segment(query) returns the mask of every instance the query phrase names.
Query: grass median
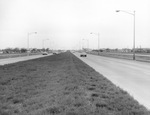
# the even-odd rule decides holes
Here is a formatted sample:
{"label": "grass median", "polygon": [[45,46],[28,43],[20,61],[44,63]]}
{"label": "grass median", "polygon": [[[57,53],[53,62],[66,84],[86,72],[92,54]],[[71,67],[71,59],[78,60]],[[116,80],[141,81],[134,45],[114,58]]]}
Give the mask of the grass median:
{"label": "grass median", "polygon": [[135,100],[126,92],[117,87],[113,84],[107,79],[103,76],[98,73],[92,68],[87,65],[69,52],[59,54],[32,60],[29,61],[19,62],[15,64],[11,64],[2,66],[0,66],[0,115],[150,115],[149,111],[143,106],[141,105]]}

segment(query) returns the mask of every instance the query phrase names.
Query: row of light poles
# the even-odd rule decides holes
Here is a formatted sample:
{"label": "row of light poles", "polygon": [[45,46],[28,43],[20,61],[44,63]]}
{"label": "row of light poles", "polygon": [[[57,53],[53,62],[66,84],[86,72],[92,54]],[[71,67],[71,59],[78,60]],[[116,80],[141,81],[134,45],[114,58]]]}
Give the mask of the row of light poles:
{"label": "row of light poles", "polygon": [[[94,34],[98,36],[98,49],[100,49],[100,48],[99,39],[100,41],[99,36],[101,34],[97,33],[92,33],[92,32],[89,34]],[[87,39],[83,39],[81,40],[86,40],[87,42],[87,46],[89,49],[89,40]],[[83,47],[82,48],[83,50]]]}
{"label": "row of light poles", "polygon": [[122,12],[132,15],[134,17],[133,20],[133,60],[135,60],[135,11],[133,11],[133,13],[127,11],[121,10],[116,10],[116,12]]}
{"label": "row of light poles", "polygon": [[[30,49],[29,46],[29,39],[30,35],[37,34],[37,32],[31,32],[27,34],[27,44],[28,56],[29,56]],[[43,39],[42,44],[43,50],[44,48],[44,43],[46,40],[50,40],[48,39]]]}
{"label": "row of light poles", "polygon": [[97,33],[92,33],[92,32],[89,34],[94,34],[98,36],[98,54],[99,56],[99,51],[100,47],[99,42],[100,41],[99,36],[100,36],[99,32]]}
{"label": "row of light poles", "polygon": [[[127,11],[121,10],[116,10],[116,12],[122,12],[132,15],[134,17],[133,20],[133,60],[135,60],[135,11],[133,11],[133,13]],[[98,36],[98,56],[99,54],[99,50],[100,46],[99,45],[99,33],[91,33],[89,34],[94,34]]]}
{"label": "row of light poles", "polygon": [[30,52],[29,49],[29,36],[33,34],[37,34],[37,32],[31,32],[27,34],[27,45],[28,55],[28,57]]}
{"label": "row of light poles", "polygon": [[48,39],[43,39],[42,45],[44,50],[44,43],[46,40],[50,40]]}

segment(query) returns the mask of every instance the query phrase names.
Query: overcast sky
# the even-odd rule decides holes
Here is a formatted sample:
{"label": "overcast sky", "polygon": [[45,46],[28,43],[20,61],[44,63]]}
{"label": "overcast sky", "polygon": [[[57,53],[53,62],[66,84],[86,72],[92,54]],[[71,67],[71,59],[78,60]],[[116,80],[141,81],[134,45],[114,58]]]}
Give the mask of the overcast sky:
{"label": "overcast sky", "polygon": [[[128,14],[123,12],[114,12],[117,10],[124,10],[133,13],[134,9],[136,12],[136,47],[150,47],[150,0],[0,0],[0,49],[10,47],[14,48],[16,47],[23,48],[21,47],[27,48],[27,34],[33,32],[37,32],[37,34],[31,34],[29,37],[29,47],[43,48],[42,42],[43,40],[45,49],[46,47],[54,49],[70,49],[74,48],[77,49],[82,47],[88,47],[94,49],[98,48],[98,36],[95,34],[90,34],[91,32],[100,34],[100,48],[133,48],[133,15]],[[43,39],[49,39],[48,41]]]}

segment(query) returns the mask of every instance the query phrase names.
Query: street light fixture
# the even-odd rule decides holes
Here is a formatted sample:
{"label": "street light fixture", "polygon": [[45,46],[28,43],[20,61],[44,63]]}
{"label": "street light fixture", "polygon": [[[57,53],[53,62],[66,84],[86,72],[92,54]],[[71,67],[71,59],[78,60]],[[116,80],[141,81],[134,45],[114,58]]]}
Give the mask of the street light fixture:
{"label": "street light fixture", "polygon": [[28,49],[28,56],[29,54],[29,36],[33,34],[37,34],[37,32],[31,32],[27,34],[27,39],[28,37],[27,42],[28,46],[27,51]]}
{"label": "street light fixture", "polygon": [[99,33],[92,33],[92,32],[89,34],[94,34],[98,36],[98,56],[99,54],[99,47],[100,49],[99,40],[100,42],[99,37]]}
{"label": "street light fixture", "polygon": [[121,10],[116,10],[116,12],[122,12],[132,15],[134,17],[133,20],[134,24],[133,22],[133,60],[135,60],[135,11],[133,11],[133,13],[127,11]]}

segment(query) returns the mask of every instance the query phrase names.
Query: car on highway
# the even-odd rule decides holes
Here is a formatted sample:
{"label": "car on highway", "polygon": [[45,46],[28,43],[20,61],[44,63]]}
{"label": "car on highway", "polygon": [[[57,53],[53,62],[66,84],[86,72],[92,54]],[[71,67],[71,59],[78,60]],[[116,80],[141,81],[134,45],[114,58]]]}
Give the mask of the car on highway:
{"label": "car on highway", "polygon": [[87,53],[85,52],[81,52],[80,55],[80,57],[87,57]]}
{"label": "car on highway", "polygon": [[46,52],[42,52],[42,55],[48,55],[48,53]]}
{"label": "car on highway", "polygon": [[58,54],[58,52],[53,52],[53,56],[54,55]]}

